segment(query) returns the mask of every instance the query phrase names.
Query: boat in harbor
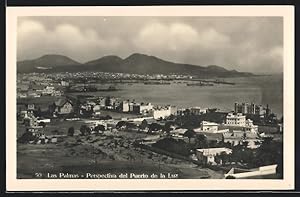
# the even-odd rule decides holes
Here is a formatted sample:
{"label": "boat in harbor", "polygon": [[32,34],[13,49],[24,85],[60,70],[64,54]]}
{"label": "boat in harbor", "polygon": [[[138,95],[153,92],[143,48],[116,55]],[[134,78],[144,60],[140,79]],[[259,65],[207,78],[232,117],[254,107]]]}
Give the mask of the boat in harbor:
{"label": "boat in harbor", "polygon": [[214,81],[213,82],[213,83],[220,84],[233,85],[235,85],[235,83],[231,82],[227,82],[223,80],[222,81],[217,79]]}
{"label": "boat in harbor", "polygon": [[210,83],[205,83],[199,82],[201,83],[188,83],[185,85],[190,86],[214,86],[214,84]]}
{"label": "boat in harbor", "polygon": [[72,89],[70,89],[66,92],[71,92],[69,93],[76,92],[93,92],[108,91],[117,91],[121,89],[118,89],[114,86],[110,86],[107,88],[98,88],[94,86],[85,86],[83,87],[77,88],[79,87]]}
{"label": "boat in harbor", "polygon": [[148,81],[143,83],[146,85],[170,85],[171,83],[170,82],[156,81]]}

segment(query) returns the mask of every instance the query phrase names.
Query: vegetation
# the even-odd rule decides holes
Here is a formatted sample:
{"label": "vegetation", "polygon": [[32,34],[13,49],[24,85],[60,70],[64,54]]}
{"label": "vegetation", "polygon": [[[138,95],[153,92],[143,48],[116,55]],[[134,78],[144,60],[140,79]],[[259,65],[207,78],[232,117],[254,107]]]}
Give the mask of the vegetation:
{"label": "vegetation", "polygon": [[206,136],[202,134],[198,134],[197,136],[196,134],[195,143],[195,148],[204,148],[213,147],[217,147],[213,145],[209,146],[208,141]]}
{"label": "vegetation", "polygon": [[182,140],[176,140],[172,138],[165,138],[163,139],[158,141],[154,144],[151,146],[162,149],[163,150],[181,155],[186,156],[190,155],[190,149],[187,143],[186,143]]}
{"label": "vegetation", "polygon": [[188,137],[189,141],[189,145],[190,143],[190,139],[194,137],[195,137],[196,134],[194,130],[190,129],[188,129],[183,135],[184,137]]}
{"label": "vegetation", "polygon": [[91,130],[88,126],[87,128],[87,125],[82,125],[80,128],[81,135],[83,136],[87,136],[87,135],[91,134]]}
{"label": "vegetation", "polygon": [[157,131],[164,129],[163,128],[160,124],[156,123],[153,123],[149,125],[149,133],[151,133]]}
{"label": "vegetation", "polygon": [[148,127],[148,123],[146,119],[144,119],[140,125],[140,129],[144,130],[145,129]]}
{"label": "vegetation", "polygon": [[70,127],[68,130],[68,134],[66,135],[70,136],[74,136],[74,131],[75,133],[74,127]]}
{"label": "vegetation", "polygon": [[118,129],[121,129],[122,127],[126,127],[127,122],[123,121],[119,121],[116,125],[117,130]]}
{"label": "vegetation", "polygon": [[105,126],[101,125],[98,124],[94,129],[94,131],[98,133],[101,132],[105,131]]}
{"label": "vegetation", "polygon": [[35,141],[39,139],[38,138],[35,134],[34,136],[33,133],[28,131],[26,131],[22,136],[18,138],[17,142],[20,143],[27,143],[31,141]]}
{"label": "vegetation", "polygon": [[223,123],[225,119],[226,115],[226,113],[216,112],[209,112],[205,114],[197,115],[191,114],[191,113],[187,111],[183,116],[177,116],[174,122],[176,124],[184,128],[195,128],[199,127],[201,122],[204,121],[209,121],[219,123]]}
{"label": "vegetation", "polygon": [[44,129],[46,127],[46,123],[44,122],[39,122],[38,125],[43,127]]}
{"label": "vegetation", "polygon": [[282,142],[274,141],[270,138],[265,138],[265,139],[259,148],[255,149],[251,149],[247,148],[248,143],[243,143],[243,144],[232,147],[232,154],[228,155],[222,154],[216,156],[216,160],[221,159],[222,159],[223,163],[224,164],[228,162],[233,162],[240,163],[245,165],[249,168],[254,168],[267,165],[278,164],[277,171],[278,173],[282,178],[283,174],[283,151]]}
{"label": "vegetation", "polygon": [[247,114],[246,117],[247,119],[251,119],[255,125],[266,125],[275,126],[279,123],[282,123],[283,119],[283,117],[282,117],[279,119],[277,119],[277,116],[273,113],[269,114],[271,115],[265,116],[262,118],[261,119],[260,115],[254,114]]}

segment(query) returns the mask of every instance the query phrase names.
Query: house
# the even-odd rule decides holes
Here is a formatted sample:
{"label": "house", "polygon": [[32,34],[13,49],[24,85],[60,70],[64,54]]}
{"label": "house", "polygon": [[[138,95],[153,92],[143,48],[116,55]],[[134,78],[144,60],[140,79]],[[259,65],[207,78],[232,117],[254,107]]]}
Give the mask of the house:
{"label": "house", "polygon": [[41,94],[35,91],[31,90],[30,89],[27,93],[28,97],[35,98],[42,96],[41,95]]}
{"label": "house", "polygon": [[135,103],[134,102],[130,102],[129,105],[129,112],[133,112],[134,110],[133,111]]}
{"label": "house", "polygon": [[35,109],[35,105],[33,104],[27,104],[26,106],[28,111],[34,111]]}
{"label": "house", "polygon": [[68,114],[74,111],[74,105],[72,101],[68,99],[60,99],[54,103],[54,108],[55,106],[54,112],[55,112],[62,115],[64,114]]}
{"label": "house", "polygon": [[171,115],[172,115],[176,116],[177,114],[177,107],[175,106],[170,106],[170,111]]}
{"label": "house", "polygon": [[245,130],[247,132],[258,133],[258,126],[253,124],[253,121],[251,119],[247,119],[245,123],[244,131]]}
{"label": "house", "polygon": [[43,122],[46,123],[50,123],[51,121],[51,119],[45,118],[37,118],[36,122],[39,123]]}
{"label": "house", "polygon": [[18,92],[17,95],[18,98],[27,98],[27,93]]}
{"label": "house", "polygon": [[25,84],[18,84],[17,87],[18,90],[23,91],[28,91],[29,89],[29,85]]}
{"label": "house", "polygon": [[101,107],[105,107],[106,103],[106,98],[104,97],[99,97],[98,99],[98,103]]}
{"label": "house", "polygon": [[57,90],[53,91],[54,92],[50,95],[52,96],[56,96],[57,97],[62,96],[63,93],[61,91]]}
{"label": "house", "polygon": [[140,144],[146,144],[147,145],[156,143],[161,137],[160,135],[151,135],[153,136],[149,136],[144,138],[140,141]]}
{"label": "house", "polygon": [[179,128],[171,131],[170,132],[171,136],[179,138],[183,138],[184,133],[189,129]]}
{"label": "house", "polygon": [[55,88],[52,86],[46,86],[42,91],[42,95],[51,95],[55,92]]}
{"label": "house", "polygon": [[65,81],[61,81],[61,86],[68,87],[70,85],[69,82]]}
{"label": "house", "polygon": [[201,130],[204,132],[211,132],[213,133],[218,131],[218,124],[213,122],[206,121],[202,121],[200,125]]}
{"label": "house", "polygon": [[94,115],[100,115],[101,113],[101,106],[99,105],[95,105],[93,108]]}
{"label": "house", "polygon": [[[196,156],[198,160],[199,161],[204,164],[209,164],[214,165],[218,164],[215,159],[216,156],[219,155],[223,154],[227,154],[227,155],[232,153],[232,150],[228,148],[223,147],[221,148],[214,148],[200,149],[196,149]],[[220,159],[220,163],[222,162]]]}
{"label": "house", "polygon": [[277,164],[273,164],[275,165],[262,166],[257,168],[251,169],[246,169],[232,168],[225,174],[225,178],[228,179],[244,179],[249,178],[254,179],[271,178],[275,178],[276,176],[276,172]]}
{"label": "house", "polygon": [[257,148],[260,146],[260,142],[262,141],[258,135],[259,134],[249,132],[241,131],[235,131],[231,132],[223,133],[223,139],[224,143],[229,143],[234,146],[242,144],[244,142],[248,142],[248,143],[247,147],[252,149]]}
{"label": "house", "polygon": [[194,129],[194,131],[198,133],[198,132],[211,133],[222,133],[229,132],[229,129],[219,129],[219,124],[217,123],[206,121],[202,121],[199,128]]}
{"label": "house", "polygon": [[185,116],[186,109],[182,108],[178,109],[177,110],[177,115],[183,116],[184,114]]}
{"label": "house", "polygon": [[23,121],[24,125],[28,127],[34,126],[38,126],[36,125],[38,124],[35,117],[33,116],[29,116],[23,119]]}
{"label": "house", "polygon": [[194,115],[200,115],[206,113],[206,109],[202,109],[199,107],[193,107],[191,108],[190,109],[190,113]]}

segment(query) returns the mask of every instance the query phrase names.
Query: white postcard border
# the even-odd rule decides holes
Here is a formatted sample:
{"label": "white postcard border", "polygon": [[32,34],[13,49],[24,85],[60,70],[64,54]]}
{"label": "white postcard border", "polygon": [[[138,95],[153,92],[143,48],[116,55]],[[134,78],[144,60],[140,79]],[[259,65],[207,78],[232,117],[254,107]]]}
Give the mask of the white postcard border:
{"label": "white postcard border", "polygon": [[[148,190],[281,190],[294,189],[294,140],[294,49],[294,6],[127,6],[79,7],[8,7],[6,10],[7,14],[6,25],[6,103],[6,163],[7,191],[80,191],[97,190],[102,191],[135,190],[139,191]],[[17,16],[282,16],[284,19],[284,107],[284,134],[283,138],[284,154],[284,176],[283,180],[255,179],[256,180],[244,179],[223,179],[219,180],[213,179],[174,179],[154,180],[146,179],[142,180],[136,179],[103,179],[65,180],[17,179],[16,174],[16,92],[16,50]]]}

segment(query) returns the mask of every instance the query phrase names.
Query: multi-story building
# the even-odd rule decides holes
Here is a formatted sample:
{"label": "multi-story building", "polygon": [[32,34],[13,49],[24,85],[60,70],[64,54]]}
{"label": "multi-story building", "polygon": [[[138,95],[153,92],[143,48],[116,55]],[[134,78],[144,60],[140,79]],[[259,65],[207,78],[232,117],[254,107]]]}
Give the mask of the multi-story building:
{"label": "multi-story building", "polygon": [[123,101],[121,104],[121,108],[122,112],[129,112],[129,102],[127,101]]}
{"label": "multi-story building", "polygon": [[176,117],[177,113],[177,107],[175,106],[169,106],[171,107],[170,110],[171,115],[175,115]]}
{"label": "multi-story building", "polygon": [[132,107],[133,107],[133,112],[139,114],[146,114],[151,110],[153,109],[153,105],[150,103],[134,103]]}
{"label": "multi-story building", "polygon": [[135,103],[134,102],[130,102],[129,105],[129,112],[133,112],[134,111],[134,107]]}
{"label": "multi-story building", "polygon": [[255,110],[255,114],[260,115],[264,115],[265,113],[264,107],[261,105],[257,105],[259,106],[256,106]]}
{"label": "multi-story building", "polygon": [[72,112],[74,112],[74,105],[72,101],[68,99],[59,99],[59,100],[54,103],[54,104],[49,106],[49,109],[50,113],[56,112],[58,114],[68,114]]}
{"label": "multi-story building", "polygon": [[267,107],[265,107],[261,105],[257,105],[254,103],[237,103],[237,101],[234,105],[234,111],[235,113],[252,114],[263,115],[267,114],[270,110],[267,104]]}
{"label": "multi-story building", "polygon": [[167,106],[165,107],[157,107],[152,109],[154,110],[151,110],[151,113],[154,119],[158,119],[163,118],[163,119],[170,116],[171,114],[171,106]]}
{"label": "multi-story building", "polygon": [[106,103],[106,98],[104,97],[99,97],[98,100],[98,102],[101,107],[105,107]]}
{"label": "multi-story building", "polygon": [[246,116],[244,115],[241,114],[243,113],[232,114],[234,113],[228,113],[227,117],[226,115],[226,120],[225,125],[232,126],[245,126],[246,122]]}
{"label": "multi-story building", "polygon": [[190,108],[190,113],[194,115],[200,115],[201,113],[201,108],[199,107],[194,107]]}

